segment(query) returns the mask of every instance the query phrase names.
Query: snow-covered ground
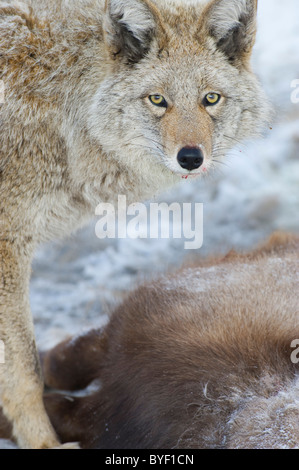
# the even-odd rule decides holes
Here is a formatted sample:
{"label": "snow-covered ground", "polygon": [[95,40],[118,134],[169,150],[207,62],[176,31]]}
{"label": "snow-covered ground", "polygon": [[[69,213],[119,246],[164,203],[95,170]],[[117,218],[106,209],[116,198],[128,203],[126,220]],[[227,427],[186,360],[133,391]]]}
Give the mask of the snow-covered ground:
{"label": "snow-covered ground", "polygon": [[122,296],[139,281],[181,264],[187,257],[225,251],[231,248],[250,248],[263,239],[275,229],[280,229],[299,232],[299,103],[292,103],[291,95],[294,91],[290,84],[298,78],[297,95],[299,99],[299,0],[259,0],[259,29],[254,55],[254,68],[264,86],[265,92],[275,106],[276,116],[272,126],[264,138],[245,143],[230,153],[223,165],[205,180],[183,181],[178,188],[160,197],[160,201],[200,202],[204,204],[204,242],[201,249],[193,252],[184,249],[184,240],[174,239],[114,239],[99,240],[95,234],[95,221],[70,239],[41,247],[34,262],[31,286],[31,304],[35,322],[37,341],[40,348],[48,348],[70,334],[81,332],[90,327],[104,324],[113,305],[121,300]]}

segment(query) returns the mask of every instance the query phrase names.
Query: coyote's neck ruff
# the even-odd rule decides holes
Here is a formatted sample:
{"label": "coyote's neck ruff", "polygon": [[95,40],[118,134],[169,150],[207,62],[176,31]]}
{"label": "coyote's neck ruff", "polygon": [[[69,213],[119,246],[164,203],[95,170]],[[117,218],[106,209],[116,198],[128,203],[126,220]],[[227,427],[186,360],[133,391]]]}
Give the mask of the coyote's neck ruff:
{"label": "coyote's neck ruff", "polygon": [[178,182],[182,176],[205,174],[236,141],[254,135],[267,118],[264,96],[249,64],[256,31],[256,0],[219,0],[192,2],[186,6],[184,2],[136,0],[77,0],[70,2],[61,0],[26,0],[22,2],[0,1],[0,76],[5,88],[4,103],[0,104],[0,256],[1,260],[0,293],[0,338],[5,344],[6,364],[0,366],[2,398],[5,412],[12,421],[19,444],[25,447],[49,447],[59,445],[47,418],[42,403],[42,389],[28,298],[31,258],[38,243],[67,233],[79,227],[92,216],[99,201],[116,201],[118,194],[124,194],[133,201],[151,197],[157,192]]}

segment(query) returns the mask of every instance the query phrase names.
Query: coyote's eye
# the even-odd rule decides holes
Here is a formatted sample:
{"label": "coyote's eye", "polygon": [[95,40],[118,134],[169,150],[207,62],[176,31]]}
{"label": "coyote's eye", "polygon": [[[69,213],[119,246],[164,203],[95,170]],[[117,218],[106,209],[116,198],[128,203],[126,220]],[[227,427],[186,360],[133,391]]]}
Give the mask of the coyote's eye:
{"label": "coyote's eye", "polygon": [[206,95],[204,99],[204,105],[207,106],[211,106],[215,105],[220,101],[221,97],[221,95],[217,93],[210,93]]}
{"label": "coyote's eye", "polygon": [[150,102],[156,106],[167,108],[167,103],[165,99],[162,95],[158,95],[159,94],[155,95],[150,95],[149,98]]}

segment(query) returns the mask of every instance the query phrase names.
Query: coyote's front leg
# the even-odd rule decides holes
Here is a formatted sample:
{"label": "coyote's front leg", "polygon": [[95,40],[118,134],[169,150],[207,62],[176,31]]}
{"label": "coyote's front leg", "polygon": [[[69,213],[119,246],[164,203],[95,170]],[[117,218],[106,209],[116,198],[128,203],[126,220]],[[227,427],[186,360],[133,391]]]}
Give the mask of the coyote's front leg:
{"label": "coyote's front leg", "polygon": [[20,243],[5,241],[1,240],[0,245],[0,339],[4,342],[5,354],[5,363],[0,365],[0,382],[1,398],[4,412],[13,425],[13,434],[20,446],[24,448],[47,448],[60,446],[58,440],[45,411],[42,398],[43,390],[43,382],[35,342],[33,326],[29,304],[29,285],[31,258],[31,248]]}

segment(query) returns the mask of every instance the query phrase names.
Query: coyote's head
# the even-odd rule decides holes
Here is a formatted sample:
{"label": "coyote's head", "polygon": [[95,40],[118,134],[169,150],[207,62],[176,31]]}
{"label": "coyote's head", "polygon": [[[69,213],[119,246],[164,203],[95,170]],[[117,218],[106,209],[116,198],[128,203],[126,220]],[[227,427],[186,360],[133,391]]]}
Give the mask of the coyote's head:
{"label": "coyote's head", "polygon": [[171,173],[184,177],[203,174],[230,148],[241,139],[255,135],[268,118],[268,110],[264,95],[256,78],[250,68],[250,56],[255,41],[257,0],[213,0],[209,2],[195,1],[190,2],[135,0],[107,0],[103,22],[105,48],[110,66],[109,72],[99,87],[92,104],[89,121],[92,134],[100,143],[105,152],[136,171]]}

